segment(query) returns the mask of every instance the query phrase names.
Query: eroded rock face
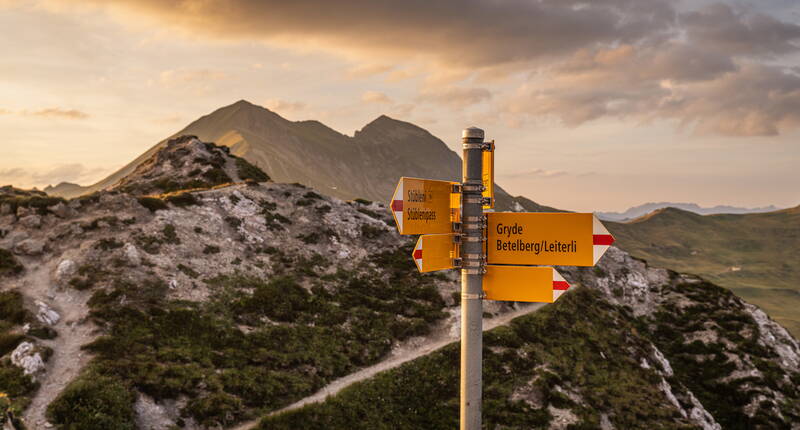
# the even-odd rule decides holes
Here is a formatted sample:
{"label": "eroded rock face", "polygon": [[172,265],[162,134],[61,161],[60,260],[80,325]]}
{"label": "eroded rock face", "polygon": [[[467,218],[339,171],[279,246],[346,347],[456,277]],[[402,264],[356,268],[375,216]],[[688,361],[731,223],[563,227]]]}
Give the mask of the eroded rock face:
{"label": "eroded rock face", "polygon": [[45,364],[40,354],[33,343],[25,341],[21,343],[11,354],[11,363],[16,366],[22,368],[25,374],[34,376],[45,369]]}

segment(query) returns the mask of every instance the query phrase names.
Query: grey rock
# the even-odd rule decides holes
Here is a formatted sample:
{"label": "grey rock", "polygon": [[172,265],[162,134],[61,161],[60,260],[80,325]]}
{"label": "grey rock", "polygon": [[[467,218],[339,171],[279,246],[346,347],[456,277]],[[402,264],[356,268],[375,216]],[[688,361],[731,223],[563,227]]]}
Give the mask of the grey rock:
{"label": "grey rock", "polygon": [[34,375],[44,370],[45,366],[44,362],[41,357],[34,344],[26,341],[21,343],[11,354],[11,363],[14,365],[23,369],[24,374],[29,375]]}
{"label": "grey rock", "polygon": [[16,216],[12,214],[8,215],[0,215],[0,226],[11,226],[16,220]]}
{"label": "grey rock", "polygon": [[42,223],[42,217],[39,215],[34,214],[28,215],[20,218],[19,223],[28,228],[34,229],[41,227]]}
{"label": "grey rock", "polygon": [[33,213],[33,210],[30,209],[26,207],[20,206],[18,206],[16,214],[18,218],[21,218],[27,216]]}
{"label": "grey rock", "polygon": [[7,239],[11,247],[12,247],[21,242],[29,238],[29,234],[23,231],[12,231],[7,235]]}
{"label": "grey rock", "polygon": [[32,256],[35,255],[39,255],[44,252],[45,244],[44,240],[32,239],[27,239],[17,243],[14,247],[14,251],[19,254]]}
{"label": "grey rock", "polygon": [[0,205],[0,216],[11,215],[15,214],[13,213],[11,205],[7,203]]}
{"label": "grey rock", "polygon": [[137,266],[141,264],[141,257],[138,250],[135,245],[130,243],[126,243],[124,248],[124,252],[125,256],[129,263],[133,266]]}
{"label": "grey rock", "polygon": [[70,278],[75,274],[77,270],[77,266],[73,260],[65,259],[60,262],[56,270],[55,277],[58,282],[64,282]]}
{"label": "grey rock", "polygon": [[70,207],[62,202],[48,208],[48,210],[57,216],[61,218],[66,218],[70,217],[73,213]]}
{"label": "grey rock", "polygon": [[38,308],[38,312],[36,316],[39,321],[44,324],[51,326],[57,324],[60,319],[60,315],[46,304],[40,301],[35,302]]}

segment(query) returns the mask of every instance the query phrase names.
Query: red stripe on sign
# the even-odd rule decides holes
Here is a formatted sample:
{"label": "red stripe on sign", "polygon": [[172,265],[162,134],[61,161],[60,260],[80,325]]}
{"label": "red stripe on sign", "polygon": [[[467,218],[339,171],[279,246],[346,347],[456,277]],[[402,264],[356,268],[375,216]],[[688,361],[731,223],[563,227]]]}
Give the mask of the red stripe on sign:
{"label": "red stripe on sign", "polygon": [[415,249],[413,254],[413,258],[416,259],[422,259],[422,249]]}
{"label": "red stripe on sign", "polygon": [[553,289],[556,290],[568,290],[570,286],[567,281],[553,281]]}
{"label": "red stripe on sign", "polygon": [[593,245],[612,245],[615,241],[614,237],[611,235],[593,235]]}
{"label": "red stripe on sign", "polygon": [[393,200],[391,204],[391,207],[393,211],[397,212],[401,212],[403,209],[403,200]]}

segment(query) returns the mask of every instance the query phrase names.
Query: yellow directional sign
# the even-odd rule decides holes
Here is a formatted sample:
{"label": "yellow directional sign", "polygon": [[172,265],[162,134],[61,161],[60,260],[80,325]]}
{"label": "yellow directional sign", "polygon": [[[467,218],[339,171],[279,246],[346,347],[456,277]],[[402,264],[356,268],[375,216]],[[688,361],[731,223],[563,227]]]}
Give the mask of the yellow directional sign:
{"label": "yellow directional sign", "polygon": [[394,217],[400,234],[422,234],[451,233],[453,229],[452,224],[454,215],[451,202],[456,202],[451,196],[455,182],[401,177],[390,205]]}
{"label": "yellow directional sign", "polygon": [[455,242],[456,234],[433,234],[431,235],[421,235],[418,240],[414,250],[412,256],[417,267],[420,272],[429,272],[455,268],[454,263],[454,259],[459,257],[459,250],[458,246]]}
{"label": "yellow directional sign", "polygon": [[613,237],[592,213],[526,213],[498,212],[486,214],[488,219],[487,238],[487,260],[489,264],[545,265],[593,266],[614,241]]}
{"label": "yellow directional sign", "polygon": [[489,204],[482,206],[486,209],[492,209],[495,207],[494,188],[494,141],[489,143],[490,146],[489,150],[483,150],[483,160],[482,181],[485,188],[483,192],[483,197],[489,198]]}
{"label": "yellow directional sign", "polygon": [[493,300],[550,303],[555,302],[570,286],[562,276],[552,267],[514,266],[507,266],[487,265],[483,280],[483,288],[486,299]]}

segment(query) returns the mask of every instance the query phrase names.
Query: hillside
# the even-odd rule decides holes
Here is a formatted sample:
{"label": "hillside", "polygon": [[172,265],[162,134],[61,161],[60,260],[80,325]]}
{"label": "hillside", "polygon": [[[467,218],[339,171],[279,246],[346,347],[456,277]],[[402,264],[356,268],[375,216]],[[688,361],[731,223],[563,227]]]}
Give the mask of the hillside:
{"label": "hillside", "polygon": [[745,299],[759,306],[798,337],[800,333],[800,269],[796,263],[800,258],[800,207],[772,212],[737,215],[711,215],[703,216],[673,208],[664,209],[627,223],[605,223],[617,240],[617,245],[634,255],[645,259],[652,264],[683,272],[694,273],[732,290]]}
{"label": "hillside", "polygon": [[[7,187],[0,191],[0,392],[9,394],[0,404],[33,428],[86,429],[191,429],[228,428],[255,420],[307,398],[344,377],[394,359],[403,352],[459,332],[458,272],[419,274],[410,258],[414,238],[397,236],[385,205],[329,197],[303,185],[278,183],[230,149],[184,136],[169,141],[106,190],[69,201]],[[786,428],[799,419],[800,345],[757,308],[698,278],[649,267],[612,247],[596,269],[562,269],[576,289],[558,303],[487,336],[487,374],[498,375],[486,391],[487,420],[508,428],[530,428],[532,418],[557,429],[571,422],[589,427],[606,420],[621,429],[634,420],[670,428],[698,426],[712,429],[732,418]],[[316,414],[324,422],[342,413],[356,413],[364,428],[435,428],[437,423],[451,424],[454,346],[446,348],[343,390],[339,396],[359,395],[360,403],[376,409],[362,413],[356,408]],[[485,323],[521,310],[514,303],[485,301]],[[396,413],[411,408],[425,421],[395,421]],[[288,420],[283,428],[312,428],[313,419]],[[410,381],[390,379],[411,368]],[[379,384],[380,395],[359,390]],[[714,393],[741,393],[728,398]],[[435,364],[415,371],[421,363]]]}
{"label": "hillside", "polygon": [[[448,148],[446,144],[425,130],[409,123],[382,116],[369,123],[351,137],[341,134],[317,121],[290,121],[265,108],[241,100],[231,105],[223,107],[193,122],[173,136],[189,135],[230,148],[231,154],[241,157],[258,166],[277,182],[300,183],[318,190],[324,194],[348,200],[358,198],[383,202],[389,198],[401,176],[461,181],[461,157]],[[102,190],[112,186],[159,150],[167,141],[162,141],[110,176],[89,187],[60,186],[47,189],[50,194],[69,198]],[[534,203],[521,198],[516,199],[497,186],[496,193],[498,209],[511,210],[517,202],[524,206]]]}

